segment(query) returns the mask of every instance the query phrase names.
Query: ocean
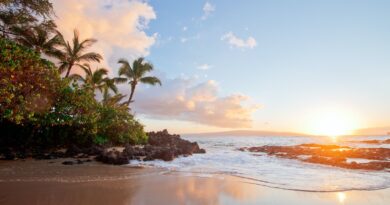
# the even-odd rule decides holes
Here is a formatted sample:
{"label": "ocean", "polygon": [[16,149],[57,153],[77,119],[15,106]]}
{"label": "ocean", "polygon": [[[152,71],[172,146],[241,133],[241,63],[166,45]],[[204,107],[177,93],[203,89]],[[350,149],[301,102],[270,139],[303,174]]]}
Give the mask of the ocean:
{"label": "ocean", "polygon": [[[263,153],[240,152],[237,148],[244,147],[271,145],[296,145],[306,143],[335,144],[353,147],[379,147],[390,148],[390,144],[381,144],[383,145],[355,143],[350,141],[371,140],[381,140],[388,139],[388,136],[346,137],[339,137],[336,141],[328,137],[314,137],[300,136],[292,137],[278,136],[272,137],[266,136],[242,136],[238,137],[230,136],[211,137],[203,136],[181,136],[185,139],[198,142],[199,146],[206,149],[207,154],[197,154],[187,157],[180,157],[170,162],[161,161],[159,160],[155,161],[143,162],[132,160],[129,166],[149,166],[162,168],[170,172],[179,172],[185,174],[206,177],[229,175],[240,177],[255,184],[268,187],[290,190],[295,190],[313,192],[327,192],[357,190],[373,190],[390,188],[390,171],[376,171],[354,170],[323,165],[307,163],[292,159],[285,159],[267,155]],[[358,161],[362,159],[347,159],[350,161]]]}

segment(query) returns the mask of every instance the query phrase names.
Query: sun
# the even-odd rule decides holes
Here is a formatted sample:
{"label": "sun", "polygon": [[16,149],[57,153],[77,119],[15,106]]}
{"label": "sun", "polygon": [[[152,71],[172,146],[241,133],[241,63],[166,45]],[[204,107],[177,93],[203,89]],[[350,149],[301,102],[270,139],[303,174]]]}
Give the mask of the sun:
{"label": "sun", "polygon": [[338,200],[340,204],[344,204],[345,201],[347,197],[346,193],[342,192],[338,192],[337,195]]}
{"label": "sun", "polygon": [[333,137],[352,134],[357,127],[356,119],[352,115],[342,111],[338,110],[323,110],[315,114],[311,118],[309,124],[309,134]]}

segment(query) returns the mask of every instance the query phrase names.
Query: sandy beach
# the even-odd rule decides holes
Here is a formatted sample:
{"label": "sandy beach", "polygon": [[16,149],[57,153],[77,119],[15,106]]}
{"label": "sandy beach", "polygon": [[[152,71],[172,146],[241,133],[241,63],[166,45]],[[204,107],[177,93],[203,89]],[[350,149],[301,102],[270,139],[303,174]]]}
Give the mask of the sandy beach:
{"label": "sandy beach", "polygon": [[354,204],[390,204],[390,189],[386,189],[370,191],[321,192],[306,192],[276,189],[258,185],[255,181],[226,175],[196,175],[188,173],[171,172],[163,169],[149,168],[137,168],[126,166],[110,166],[93,162],[88,164],[68,166],[60,164],[63,160],[29,160],[12,162],[6,161],[0,162],[0,204],[14,205],[18,204],[38,204],[42,205],[51,204],[113,204],[117,205],[132,204],[253,204]]}

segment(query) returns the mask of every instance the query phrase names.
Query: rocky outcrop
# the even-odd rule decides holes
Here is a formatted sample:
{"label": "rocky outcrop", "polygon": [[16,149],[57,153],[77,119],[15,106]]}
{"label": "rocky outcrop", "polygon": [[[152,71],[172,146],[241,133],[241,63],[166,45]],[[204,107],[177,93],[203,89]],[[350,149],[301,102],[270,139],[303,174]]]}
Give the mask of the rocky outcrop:
{"label": "rocky outcrop", "polygon": [[98,155],[102,153],[105,149],[103,146],[95,145],[90,146],[92,147],[80,148],[75,145],[70,145],[67,149],[65,153],[66,157],[79,157],[83,155],[86,157],[90,155]]}
{"label": "rocky outcrop", "polygon": [[[142,161],[158,160],[171,161],[180,156],[189,156],[194,154],[207,152],[203,149],[201,149],[197,143],[182,139],[179,135],[169,134],[167,130],[156,132],[151,132],[147,133],[148,137],[148,143],[145,145],[125,145],[124,151],[114,150],[110,150],[104,146],[93,145],[90,147],[83,148],[73,145],[68,146],[67,149],[35,153],[30,151],[29,154],[22,153],[23,155],[19,154],[17,155],[12,149],[4,149],[0,150],[0,159],[10,160],[19,158],[32,157],[36,159],[46,159],[69,158],[73,158],[77,161],[64,161],[63,164],[66,165],[80,164],[85,162],[89,162],[89,158],[93,157],[98,161],[108,164],[119,165],[124,164],[128,164],[130,160],[144,160]],[[88,160],[79,160],[84,158]]]}
{"label": "rocky outcrop", "polygon": [[[290,146],[271,146],[249,147],[240,148],[241,151],[258,152],[263,152],[273,156],[284,158],[293,159],[311,163],[322,164],[351,169],[380,170],[390,169],[390,149],[386,148],[355,148],[343,146],[331,145],[309,144],[300,144],[302,145]],[[346,158],[354,158],[365,159],[369,162],[362,163],[354,162],[348,162]]]}
{"label": "rocky outcrop", "polygon": [[129,163],[129,159],[126,153],[124,152],[120,152],[116,150],[108,151],[105,150],[96,157],[96,160],[107,164],[118,165],[127,164]]}
{"label": "rocky outcrop", "polygon": [[168,130],[162,130],[164,131],[156,132],[150,132],[148,133],[149,141],[148,145],[159,147],[168,147],[173,151],[176,156],[182,155],[187,156],[187,155],[191,155],[194,153],[205,153],[205,150],[200,148],[197,142],[191,142],[187,140],[181,139],[179,135],[171,135],[166,131]]}
{"label": "rocky outcrop", "polygon": [[121,152],[117,151],[103,152],[97,156],[96,160],[100,161],[104,163],[119,165],[120,164],[128,164],[130,160],[141,160],[145,161],[158,160],[171,161],[180,156],[189,156],[196,153],[205,153],[206,151],[200,148],[196,142],[191,142],[187,140],[181,139],[179,135],[172,135],[167,132],[167,129],[159,132],[151,132],[147,133],[149,138],[147,145],[141,146],[126,145],[124,150]]}

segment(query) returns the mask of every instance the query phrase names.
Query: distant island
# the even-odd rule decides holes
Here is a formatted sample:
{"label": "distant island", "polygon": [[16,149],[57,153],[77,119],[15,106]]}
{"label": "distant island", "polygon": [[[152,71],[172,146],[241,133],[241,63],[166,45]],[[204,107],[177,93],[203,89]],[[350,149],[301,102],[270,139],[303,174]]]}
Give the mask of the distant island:
{"label": "distant island", "polygon": [[[303,133],[296,132],[280,131],[258,130],[231,130],[227,131],[213,132],[189,133],[183,133],[184,136],[321,136],[319,135],[314,135]],[[388,127],[380,127],[376,128],[369,128],[356,130],[350,135],[346,135],[349,136],[379,136],[390,135],[390,131],[389,133],[390,128]]]}
{"label": "distant island", "polygon": [[386,135],[390,135],[390,127],[375,127],[371,128],[359,129],[355,131],[355,135],[368,135],[377,136]]}
{"label": "distant island", "polygon": [[189,136],[309,136],[311,135],[301,133],[287,132],[268,131],[260,130],[232,130],[230,131],[214,132],[194,133],[190,133],[184,134],[182,135]]}

